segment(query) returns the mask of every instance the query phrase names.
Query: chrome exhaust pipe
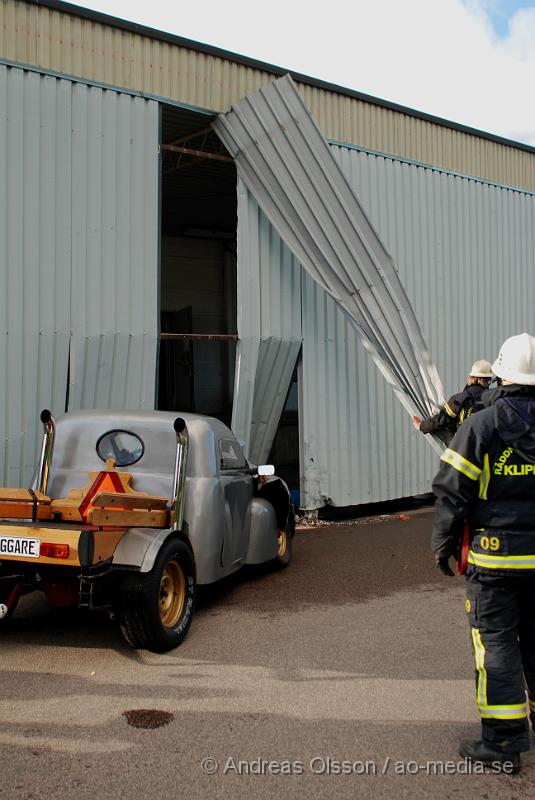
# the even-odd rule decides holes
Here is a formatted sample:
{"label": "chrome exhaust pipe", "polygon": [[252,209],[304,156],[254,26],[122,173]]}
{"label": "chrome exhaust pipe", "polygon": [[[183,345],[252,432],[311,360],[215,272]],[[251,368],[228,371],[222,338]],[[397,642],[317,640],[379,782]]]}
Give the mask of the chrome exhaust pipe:
{"label": "chrome exhaust pipe", "polygon": [[44,426],[44,433],[38,470],[35,488],[46,495],[51,467],[55,437],[55,423],[50,411],[46,409],[41,412],[40,419]]}
{"label": "chrome exhaust pipe", "polygon": [[173,487],[172,508],[174,511],[174,530],[182,530],[184,513],[187,461],[189,446],[189,436],[185,420],[179,417],[175,419],[174,424],[177,444]]}

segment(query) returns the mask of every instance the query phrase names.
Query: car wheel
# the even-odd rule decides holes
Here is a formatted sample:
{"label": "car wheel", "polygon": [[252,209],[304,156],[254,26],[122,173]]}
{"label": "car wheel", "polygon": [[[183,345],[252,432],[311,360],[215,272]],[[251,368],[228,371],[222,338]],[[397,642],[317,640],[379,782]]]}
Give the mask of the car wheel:
{"label": "car wheel", "polygon": [[165,542],[158,555],[153,568],[149,573],[129,576],[124,580],[121,589],[119,620],[122,633],[131,646],[150,650],[154,652],[165,652],[178,646],[184,639],[190,626],[194,610],[196,594],[196,581],[194,557],[190,548],[184,541],[174,538]]}
{"label": "car wheel", "polygon": [[[20,586],[17,590],[15,596],[11,597],[17,586],[17,582],[12,580],[10,581],[4,581],[0,582],[0,624],[7,622],[13,614],[17,606],[20,595]],[[6,611],[6,605],[10,600],[10,606]]]}
{"label": "car wheel", "polygon": [[278,535],[278,550],[275,559],[271,562],[273,567],[276,569],[282,569],[288,566],[291,560],[292,555],[293,537],[292,525],[288,522],[285,531],[279,530]]}

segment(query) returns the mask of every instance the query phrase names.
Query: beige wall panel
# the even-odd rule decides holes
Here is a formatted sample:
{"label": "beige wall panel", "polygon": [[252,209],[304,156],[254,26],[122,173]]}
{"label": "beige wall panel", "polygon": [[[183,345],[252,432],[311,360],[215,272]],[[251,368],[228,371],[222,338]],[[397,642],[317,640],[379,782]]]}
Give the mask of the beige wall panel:
{"label": "beige wall panel", "polygon": [[[221,58],[18,0],[0,0],[0,58],[122,88],[148,93],[177,102],[217,111],[225,111],[239,99],[273,80],[271,73]],[[345,143],[500,183],[535,191],[535,154],[489,140],[318,87],[299,84],[306,103],[327,138]]]}

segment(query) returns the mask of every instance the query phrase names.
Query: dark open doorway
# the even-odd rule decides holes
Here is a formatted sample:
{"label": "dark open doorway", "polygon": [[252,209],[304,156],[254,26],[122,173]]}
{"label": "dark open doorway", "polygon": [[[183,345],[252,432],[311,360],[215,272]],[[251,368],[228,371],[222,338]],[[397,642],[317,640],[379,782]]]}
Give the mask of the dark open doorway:
{"label": "dark open doorway", "polygon": [[[193,350],[193,342],[187,338],[175,340],[162,339],[160,346],[159,392],[159,406],[161,410],[177,410],[192,411],[195,407],[195,392]],[[193,330],[193,322],[192,305],[176,311],[161,310],[161,334],[191,334]]]}
{"label": "dark open doorway", "polygon": [[160,318],[161,334],[158,389],[158,409],[206,413],[230,422],[232,407],[236,339],[236,240],[237,222],[236,169],[233,161],[210,126],[213,117],[195,111],[162,105],[162,170]]}
{"label": "dark open doorway", "polygon": [[299,380],[301,357],[299,357],[299,361],[294,371],[288,393],[268,459],[269,463],[276,465],[277,473],[287,483],[292,495],[292,500],[296,509],[300,507],[301,503],[300,484],[301,486],[300,465],[299,408]]}

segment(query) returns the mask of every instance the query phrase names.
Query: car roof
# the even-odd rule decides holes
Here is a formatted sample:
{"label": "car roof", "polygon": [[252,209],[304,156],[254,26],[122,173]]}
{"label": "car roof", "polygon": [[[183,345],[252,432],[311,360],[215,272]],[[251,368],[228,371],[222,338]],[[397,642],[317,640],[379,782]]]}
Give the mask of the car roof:
{"label": "car roof", "polygon": [[233,436],[229,428],[219,420],[211,416],[189,412],[174,412],[154,410],[124,410],[93,409],[89,410],[70,411],[57,419],[57,425],[64,425],[68,420],[70,424],[91,427],[109,426],[107,430],[135,426],[141,436],[141,431],[152,432],[158,430],[174,432],[173,423],[178,418],[184,418],[191,438],[201,436],[211,429],[218,438],[228,435]]}
{"label": "car roof", "polygon": [[[217,440],[227,438],[236,439],[228,427],[215,418],[198,414],[155,411],[114,410],[84,410],[68,412],[56,421],[56,437],[52,465],[50,486],[53,493],[55,483],[60,483],[62,488],[79,485],[84,476],[90,471],[101,471],[105,465],[96,453],[96,444],[102,435],[116,429],[124,430],[137,434],[143,442],[145,450],[141,460],[123,469],[142,480],[144,476],[157,475],[173,479],[176,451],[176,437],[173,424],[177,417],[182,417],[186,423],[190,442],[187,474],[191,477],[212,477],[218,474]],[[72,473],[70,479],[65,473]]]}

